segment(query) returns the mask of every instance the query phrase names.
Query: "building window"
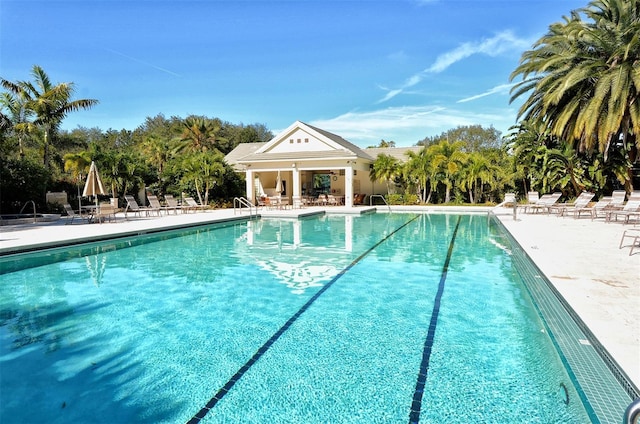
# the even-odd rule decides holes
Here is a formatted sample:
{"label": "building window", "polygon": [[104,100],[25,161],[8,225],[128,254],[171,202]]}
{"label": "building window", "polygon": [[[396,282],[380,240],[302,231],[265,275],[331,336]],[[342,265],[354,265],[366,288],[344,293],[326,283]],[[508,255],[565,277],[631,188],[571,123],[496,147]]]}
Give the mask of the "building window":
{"label": "building window", "polygon": [[292,139],[290,139],[290,144],[293,144],[294,142],[294,140]]}
{"label": "building window", "polygon": [[309,142],[309,139],[307,138],[305,138],[304,142],[307,143]]}
{"label": "building window", "polygon": [[301,139],[297,139],[297,143],[301,143]]}

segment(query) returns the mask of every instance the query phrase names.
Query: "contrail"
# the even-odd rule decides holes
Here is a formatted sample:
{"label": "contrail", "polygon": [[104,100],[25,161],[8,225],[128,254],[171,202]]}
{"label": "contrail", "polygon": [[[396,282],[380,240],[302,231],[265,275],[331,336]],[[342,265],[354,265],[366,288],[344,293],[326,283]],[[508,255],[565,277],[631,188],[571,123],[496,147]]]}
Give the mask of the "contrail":
{"label": "contrail", "polygon": [[121,56],[139,63],[144,65],[149,66],[160,71],[176,76],[180,77],[181,75],[161,67],[155,65],[127,55],[123,53],[110,49],[106,48],[105,50],[109,51],[110,52]]}

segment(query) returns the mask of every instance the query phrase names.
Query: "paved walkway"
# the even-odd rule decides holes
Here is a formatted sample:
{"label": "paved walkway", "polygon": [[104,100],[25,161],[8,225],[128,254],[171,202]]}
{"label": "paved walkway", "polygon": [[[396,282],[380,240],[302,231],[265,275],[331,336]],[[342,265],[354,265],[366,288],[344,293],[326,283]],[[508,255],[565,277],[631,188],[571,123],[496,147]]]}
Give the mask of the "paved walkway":
{"label": "paved walkway", "polygon": [[[623,231],[631,226],[615,223],[605,223],[600,220],[565,218],[540,214],[519,214],[514,221],[512,210],[499,208],[495,213],[543,272],[565,298],[631,379],[636,386],[640,386],[640,248],[629,257],[629,247],[618,248]],[[65,225],[65,217],[53,223],[26,224],[0,227],[0,255],[14,251],[46,246],[62,242],[74,242],[111,237],[116,234],[136,234],[226,220],[246,218],[247,214],[234,214],[234,210],[217,210],[204,212],[125,220],[119,213],[116,223],[81,225]],[[260,211],[262,216],[283,216],[294,217],[304,214],[323,213],[324,208],[306,208],[297,210],[275,211]],[[371,208],[332,208],[327,211],[339,213],[360,213]],[[438,211],[488,211],[488,208],[427,208]],[[406,210],[417,208],[396,208]]]}

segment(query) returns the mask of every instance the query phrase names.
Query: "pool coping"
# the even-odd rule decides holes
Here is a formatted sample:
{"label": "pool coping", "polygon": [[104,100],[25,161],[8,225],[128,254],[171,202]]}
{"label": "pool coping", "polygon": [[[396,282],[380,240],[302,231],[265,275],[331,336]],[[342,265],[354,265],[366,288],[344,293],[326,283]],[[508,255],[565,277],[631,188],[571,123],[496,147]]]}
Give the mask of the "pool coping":
{"label": "pool coping", "polygon": [[[620,422],[625,410],[632,401],[640,396],[640,390],[563,296],[502,222],[494,216],[493,220],[507,236],[511,245],[516,249],[512,253],[514,263],[546,329],[564,364],[590,415],[595,415],[597,422],[616,424]],[[614,381],[602,375],[602,369],[594,370],[594,356],[598,359],[610,374]],[[617,398],[612,398],[611,394],[620,388],[628,397],[623,398],[619,392]]]}

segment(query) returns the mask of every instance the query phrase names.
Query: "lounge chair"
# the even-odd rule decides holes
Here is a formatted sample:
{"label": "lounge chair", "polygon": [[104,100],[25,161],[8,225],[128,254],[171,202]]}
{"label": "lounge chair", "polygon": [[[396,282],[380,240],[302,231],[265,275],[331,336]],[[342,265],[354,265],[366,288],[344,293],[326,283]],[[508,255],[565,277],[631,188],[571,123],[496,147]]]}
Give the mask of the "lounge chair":
{"label": "lounge chair", "polygon": [[624,222],[625,224],[629,223],[631,217],[636,217],[640,218],[640,199],[634,199],[627,201],[622,210],[612,210],[608,211],[605,220],[608,222],[617,221],[619,217],[624,218]]}
{"label": "lounge chair", "polygon": [[151,212],[155,212],[159,216],[161,215],[161,211],[163,210],[167,210],[166,208],[161,205],[159,199],[154,195],[147,195],[147,199],[148,199],[150,205],[149,208]]}
{"label": "lounge chair", "polygon": [[68,218],[66,223],[65,221],[65,225],[70,224],[72,224],[74,219],[78,218],[81,220],[86,219],[88,223],[89,220],[90,219],[79,212],[77,214],[69,204],[65,204],[63,205]]}
{"label": "lounge chair", "polygon": [[329,194],[331,195],[327,195],[327,204],[331,206],[338,206],[339,203],[337,198],[333,195]]}
{"label": "lounge chair", "polygon": [[612,198],[611,196],[604,196],[597,202],[592,206],[587,209],[591,209],[591,214],[593,220],[597,218],[606,216],[606,211],[610,209],[610,206]]}
{"label": "lounge chair", "polygon": [[197,210],[203,211],[208,206],[198,204],[193,197],[184,197],[184,201],[183,205],[186,205],[187,210],[188,210],[199,211]]}
{"label": "lounge chair", "polygon": [[[636,248],[640,249],[640,228],[631,228],[624,231],[622,237],[620,241],[619,249],[622,249],[624,247],[630,246],[631,248],[629,252],[629,256],[631,256]],[[626,238],[631,238],[631,245],[624,244]]]}
{"label": "lounge chair", "polygon": [[327,195],[325,194],[319,194],[317,198],[314,203],[319,206],[326,206],[328,202]]}
{"label": "lounge chair", "polygon": [[585,210],[595,195],[594,193],[586,192],[582,192],[574,202],[570,204],[555,204],[549,207],[549,212],[556,211],[560,217],[565,216],[566,212],[572,211],[574,214],[574,218],[578,218],[581,212],[588,212],[591,217],[592,213],[590,209]]}
{"label": "lounge chair", "polygon": [[494,208],[510,205],[513,207],[517,206],[516,205],[516,195],[513,193],[505,193],[505,195],[503,201],[495,206]]}
{"label": "lounge chair", "polygon": [[125,199],[127,203],[124,213],[126,219],[127,219],[127,215],[130,211],[135,215],[142,217],[142,213],[145,213],[145,216],[148,216],[152,209],[144,207],[140,207],[132,195],[124,195]]}
{"label": "lounge chair", "polygon": [[529,191],[527,194],[527,203],[524,207],[524,213],[528,212],[529,205],[533,205],[539,202],[540,197],[538,192],[536,191]]}
{"label": "lounge chair", "polygon": [[626,196],[626,191],[624,190],[614,190],[612,193],[612,199],[609,207],[613,209],[621,209],[624,207]]}
{"label": "lounge chair", "polygon": [[182,208],[180,204],[179,206],[177,199],[174,198],[173,195],[166,194],[165,196],[165,200],[167,204],[166,209],[168,211],[173,210],[177,213],[178,211],[183,209]]}
{"label": "lounge chair", "polygon": [[555,193],[543,195],[536,203],[529,206],[527,209],[533,213],[544,212],[550,213],[550,208],[557,203],[560,198],[562,194],[559,192],[555,192]]}

